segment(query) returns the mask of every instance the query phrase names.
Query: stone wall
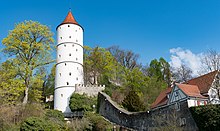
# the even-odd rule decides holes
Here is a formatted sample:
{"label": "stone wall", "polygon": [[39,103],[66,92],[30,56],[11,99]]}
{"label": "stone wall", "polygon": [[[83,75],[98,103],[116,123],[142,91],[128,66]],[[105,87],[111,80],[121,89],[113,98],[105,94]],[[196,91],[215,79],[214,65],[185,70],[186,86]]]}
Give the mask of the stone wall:
{"label": "stone wall", "polygon": [[179,108],[178,110],[176,105],[172,105],[149,111],[145,112],[129,112],[123,109],[113,101],[111,100],[109,96],[102,92],[100,92],[98,96],[98,105],[99,109],[98,110],[101,115],[110,121],[119,125],[123,126],[137,130],[145,131],[152,130],[160,130],[164,129],[171,130],[175,130],[179,129],[187,131],[194,131],[198,130],[196,124],[193,119],[185,101],[179,103],[181,104],[179,105],[180,109]]}
{"label": "stone wall", "polygon": [[105,85],[98,85],[100,86],[96,85],[88,85],[76,84],[75,87],[75,93],[81,94],[85,94],[89,96],[97,96],[99,92],[103,91],[105,89]]}

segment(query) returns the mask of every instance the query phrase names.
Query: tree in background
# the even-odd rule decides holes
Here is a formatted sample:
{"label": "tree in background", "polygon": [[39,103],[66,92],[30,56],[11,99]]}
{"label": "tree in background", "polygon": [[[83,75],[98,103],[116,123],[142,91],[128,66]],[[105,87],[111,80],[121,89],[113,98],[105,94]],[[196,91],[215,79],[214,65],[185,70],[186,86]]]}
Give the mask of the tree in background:
{"label": "tree in background", "polygon": [[116,63],[114,58],[111,54],[110,52],[103,48],[99,47],[92,48],[85,46],[84,49],[84,75],[85,83],[89,83],[93,85],[95,84],[99,84],[100,80],[105,76],[109,77],[108,78],[112,77],[112,73]]}
{"label": "tree in background", "polygon": [[205,73],[214,71],[219,70],[220,70],[220,53],[219,53],[215,50],[210,49],[210,50],[207,51],[204,55],[204,56],[201,61],[202,65],[202,73],[205,72]]}
{"label": "tree in background", "polygon": [[50,95],[53,95],[54,91],[55,83],[55,72],[56,66],[54,65],[51,70],[51,72],[47,77],[44,82],[43,87],[43,94],[44,98],[45,98]]}
{"label": "tree in background", "polygon": [[134,69],[134,68],[139,66],[137,61],[139,57],[139,55],[134,53],[134,52],[126,50],[123,50],[118,47],[120,46],[112,46],[106,49],[110,51],[109,52],[113,55],[117,62],[121,64],[124,67],[130,70]]}
{"label": "tree in background", "polygon": [[171,85],[171,75],[170,66],[168,62],[165,62],[167,61],[163,58],[160,58],[159,61],[156,59],[155,59],[150,62],[150,66],[146,69],[147,73],[146,74],[150,77],[155,77],[160,81],[165,81],[169,87],[170,83]]}
{"label": "tree in background", "polygon": [[172,72],[173,78],[176,80],[174,81],[180,83],[185,82],[191,79],[192,79],[192,70],[188,67],[186,65],[182,64],[181,66],[177,68],[173,68],[172,70],[173,74]]}
{"label": "tree in background", "polygon": [[139,97],[134,90],[130,90],[128,94],[123,101],[122,104],[128,111],[134,112],[143,111],[144,109],[143,103],[140,99]]}
{"label": "tree in background", "polygon": [[43,74],[38,74],[38,73],[41,67],[48,64],[52,61],[51,58],[50,52],[52,48],[53,41],[54,41],[52,37],[53,35],[49,28],[48,27],[37,22],[31,21],[26,21],[21,23],[20,23],[15,26],[14,30],[10,31],[7,37],[3,39],[2,43],[6,46],[3,50],[5,54],[7,54],[12,57],[15,57],[14,66],[15,66],[17,71],[18,71],[18,75],[20,79],[24,84],[25,86],[23,100],[23,104],[26,104],[28,102],[29,90],[34,87],[37,82],[36,78],[40,78],[40,79],[44,76],[38,76]]}

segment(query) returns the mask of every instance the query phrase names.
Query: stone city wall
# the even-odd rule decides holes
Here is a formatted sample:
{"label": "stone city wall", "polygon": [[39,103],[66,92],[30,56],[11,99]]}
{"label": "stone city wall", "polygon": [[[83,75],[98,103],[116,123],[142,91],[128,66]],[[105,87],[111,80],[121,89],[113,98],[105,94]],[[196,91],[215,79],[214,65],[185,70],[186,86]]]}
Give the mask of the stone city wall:
{"label": "stone city wall", "polygon": [[190,111],[185,102],[183,102],[178,106],[182,108],[176,110],[176,105],[172,105],[149,111],[145,112],[129,112],[123,109],[113,101],[111,99],[108,95],[102,92],[100,92],[98,96],[98,112],[104,117],[113,123],[115,123],[119,125],[133,129],[142,131],[161,130],[166,129],[171,130],[175,130],[179,129],[187,131],[194,131],[198,130],[198,129],[194,120],[191,115]]}
{"label": "stone city wall", "polygon": [[103,91],[105,89],[105,85],[98,85],[100,86],[96,85],[88,85],[76,84],[75,89],[75,93],[81,94],[85,94],[89,96],[97,96],[99,92]]}

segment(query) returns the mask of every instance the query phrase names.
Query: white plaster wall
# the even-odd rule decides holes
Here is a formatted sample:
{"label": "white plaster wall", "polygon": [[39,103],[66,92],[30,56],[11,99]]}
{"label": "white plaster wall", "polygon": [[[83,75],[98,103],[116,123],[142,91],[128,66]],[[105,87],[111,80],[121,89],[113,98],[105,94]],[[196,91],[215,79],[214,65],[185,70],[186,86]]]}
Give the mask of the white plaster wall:
{"label": "white plaster wall", "polygon": [[56,66],[56,74],[55,78],[56,82],[55,84],[55,88],[70,86],[74,87],[76,83],[77,84],[83,84],[83,69],[82,65],[75,63],[67,62],[63,62],[65,63],[61,63]]}
{"label": "white plaster wall", "polygon": [[69,99],[72,94],[75,90],[75,85],[78,84],[84,84],[83,75],[83,30],[79,25],[71,24],[62,24],[64,25],[60,25],[57,29],[57,58],[56,71],[55,82],[54,103],[54,109],[60,110],[61,111],[65,113],[68,113],[72,111],[69,108]]}
{"label": "white plaster wall", "polygon": [[187,100],[188,106],[189,107],[197,106],[197,101],[195,100]]}
{"label": "white plaster wall", "polygon": [[54,109],[57,110],[61,111],[66,113],[71,112],[71,111],[68,105],[69,105],[69,101],[71,96],[74,91],[74,88],[68,87],[64,88],[60,88],[55,90],[54,95],[55,96],[54,99]]}

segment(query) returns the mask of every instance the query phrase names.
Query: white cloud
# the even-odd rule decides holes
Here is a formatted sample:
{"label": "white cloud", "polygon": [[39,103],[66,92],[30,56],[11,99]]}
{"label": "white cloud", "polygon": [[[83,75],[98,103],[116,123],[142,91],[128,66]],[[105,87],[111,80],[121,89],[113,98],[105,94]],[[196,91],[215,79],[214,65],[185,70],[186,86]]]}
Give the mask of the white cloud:
{"label": "white cloud", "polygon": [[177,68],[180,67],[181,64],[183,64],[189,67],[192,71],[194,76],[197,75],[201,68],[201,59],[203,55],[201,54],[203,53],[197,54],[195,54],[191,52],[191,51],[187,49],[183,49],[179,47],[178,48],[174,48],[170,49],[170,53],[171,55],[170,59],[171,59],[170,63],[171,67]]}

